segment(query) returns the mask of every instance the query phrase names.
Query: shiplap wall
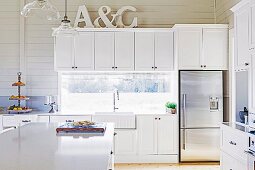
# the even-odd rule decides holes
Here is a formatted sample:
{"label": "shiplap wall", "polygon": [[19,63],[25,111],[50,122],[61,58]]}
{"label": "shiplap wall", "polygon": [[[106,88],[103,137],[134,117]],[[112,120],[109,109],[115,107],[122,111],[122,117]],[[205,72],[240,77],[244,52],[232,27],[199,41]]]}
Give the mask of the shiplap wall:
{"label": "shiplap wall", "polygon": [[19,61],[19,21],[20,17],[19,12],[20,7],[19,0],[1,0],[0,3],[0,96],[4,96],[16,92],[16,88],[11,87],[11,85],[16,79],[20,64]]}
{"label": "shiplap wall", "polygon": [[[134,15],[138,17],[139,27],[171,27],[177,23],[215,23],[214,0],[138,0],[70,0],[68,2],[68,15],[71,20],[74,21],[78,6],[86,3],[92,19],[94,20],[97,16],[97,11],[100,6],[107,5],[111,7],[113,12],[114,12],[122,6],[131,5],[137,8],[137,13],[129,13],[125,15],[125,22],[130,23]],[[58,75],[53,69],[53,46],[52,27],[57,27],[60,22],[51,22],[42,20],[39,18],[29,18],[25,20],[25,27],[24,31],[25,39],[25,69],[27,85],[26,88],[26,95],[31,96],[40,96],[57,94],[58,82],[57,84]],[[19,55],[19,43],[20,39],[19,22],[20,18],[19,14],[20,2],[24,0],[0,0],[0,17],[1,21],[0,30],[0,96],[7,96],[12,94],[16,94],[16,89],[11,87],[11,83],[16,80],[16,72],[20,70]],[[63,14],[64,7],[63,0],[52,0],[52,2],[61,12]],[[26,3],[31,1],[32,0],[27,0]]]}
{"label": "shiplap wall", "polygon": [[230,28],[233,28],[233,20],[234,22],[233,14],[230,10],[234,5],[241,1],[242,0],[216,0],[216,5],[214,6],[216,6],[215,10],[216,22],[219,23],[225,23],[229,24]]}

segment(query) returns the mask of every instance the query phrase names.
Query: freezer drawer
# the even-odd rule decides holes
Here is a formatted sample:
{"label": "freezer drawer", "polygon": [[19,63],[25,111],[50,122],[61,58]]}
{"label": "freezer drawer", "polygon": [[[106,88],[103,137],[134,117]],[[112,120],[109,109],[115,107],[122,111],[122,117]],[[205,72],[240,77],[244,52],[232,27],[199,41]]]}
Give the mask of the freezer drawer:
{"label": "freezer drawer", "polygon": [[207,129],[181,129],[180,136],[181,141],[180,145],[181,161],[219,161],[220,159],[220,129],[218,128],[211,128]]}

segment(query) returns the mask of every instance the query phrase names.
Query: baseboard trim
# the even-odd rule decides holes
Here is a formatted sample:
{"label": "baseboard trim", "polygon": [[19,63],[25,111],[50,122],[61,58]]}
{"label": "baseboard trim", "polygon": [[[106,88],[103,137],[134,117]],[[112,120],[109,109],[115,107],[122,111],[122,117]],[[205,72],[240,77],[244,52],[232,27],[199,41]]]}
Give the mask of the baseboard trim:
{"label": "baseboard trim", "polygon": [[115,163],[179,163],[178,155],[115,155]]}

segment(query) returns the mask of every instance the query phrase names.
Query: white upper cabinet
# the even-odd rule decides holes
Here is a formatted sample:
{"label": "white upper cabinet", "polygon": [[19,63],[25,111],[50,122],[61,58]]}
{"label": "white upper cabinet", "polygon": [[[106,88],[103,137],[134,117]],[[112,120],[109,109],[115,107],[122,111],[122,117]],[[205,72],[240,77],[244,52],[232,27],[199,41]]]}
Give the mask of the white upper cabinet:
{"label": "white upper cabinet", "polygon": [[155,35],[155,70],[162,71],[166,71],[173,70],[174,68],[174,36],[173,32],[156,32]]}
{"label": "white upper cabinet", "polygon": [[180,70],[228,70],[228,27],[225,25],[217,25],[213,24],[211,25],[201,25],[197,26],[187,25],[183,27],[179,26],[176,27],[177,40],[176,41],[176,48],[178,61],[178,65]]}
{"label": "white upper cabinet", "polygon": [[55,56],[54,60],[55,68],[56,71],[69,70],[75,69],[74,68],[74,37],[71,35],[60,35],[55,37]]}
{"label": "white upper cabinet", "polygon": [[226,29],[213,29],[209,28],[207,29],[203,29],[203,56],[205,57],[202,57],[206,69],[226,70],[228,69],[228,30]]}
{"label": "white upper cabinet", "polygon": [[95,32],[95,69],[101,71],[109,71],[114,70],[114,32]]}
{"label": "white upper cabinet", "polygon": [[134,33],[130,32],[96,32],[95,35],[95,69],[99,71],[112,71],[116,70],[121,71],[130,71],[134,70]]}
{"label": "white upper cabinet", "polygon": [[170,31],[166,32],[168,31],[164,32],[136,32],[135,35],[135,70],[142,71],[169,71],[173,70],[174,58],[173,32]]}
{"label": "white upper cabinet", "polygon": [[82,32],[75,36],[75,59],[74,57],[75,62],[75,66],[77,70],[94,70],[94,33],[92,32]]}
{"label": "white upper cabinet", "polygon": [[241,69],[245,69],[245,67],[249,66],[249,15],[250,11],[249,4],[247,4],[247,5],[239,9],[235,14],[235,31],[236,37],[235,41],[236,45],[235,52],[235,68],[236,70]]}
{"label": "white upper cabinet", "polygon": [[154,70],[154,57],[155,53],[154,44],[154,33],[152,32],[136,32],[135,35],[135,69],[139,71],[143,71]]}
{"label": "white upper cabinet", "polygon": [[178,31],[178,35],[177,46],[178,50],[177,51],[178,54],[177,54],[179,62],[179,69],[202,69],[200,68],[201,66],[201,49],[202,43],[201,45],[202,39],[202,28],[180,28]]}
{"label": "white upper cabinet", "polygon": [[115,70],[120,71],[130,71],[134,70],[134,32],[115,32],[115,60],[114,67],[115,65]]}
{"label": "white upper cabinet", "polygon": [[131,71],[170,71],[174,69],[174,36],[173,31],[165,29],[145,30],[131,31],[127,29],[126,31],[102,30],[98,31],[87,30],[89,31],[81,30],[75,35],[61,33],[55,37],[55,70],[58,71]]}

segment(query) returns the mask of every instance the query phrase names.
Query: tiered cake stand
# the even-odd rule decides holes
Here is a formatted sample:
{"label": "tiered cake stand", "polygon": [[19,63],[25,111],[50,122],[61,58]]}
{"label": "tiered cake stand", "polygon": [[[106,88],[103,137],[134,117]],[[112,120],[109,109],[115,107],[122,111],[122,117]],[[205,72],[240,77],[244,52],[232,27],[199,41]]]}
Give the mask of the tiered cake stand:
{"label": "tiered cake stand", "polygon": [[25,96],[21,96],[21,87],[26,85],[25,84],[25,82],[24,84],[21,80],[21,72],[19,72],[18,75],[18,82],[12,84],[12,86],[14,86],[18,87],[18,96],[16,96],[12,95],[9,99],[10,100],[16,100],[18,103],[17,107],[16,105],[14,105],[9,107],[7,111],[9,112],[7,113],[13,114],[17,114],[28,113],[32,111],[32,109],[25,107],[21,107],[21,101],[29,100],[29,98]]}

